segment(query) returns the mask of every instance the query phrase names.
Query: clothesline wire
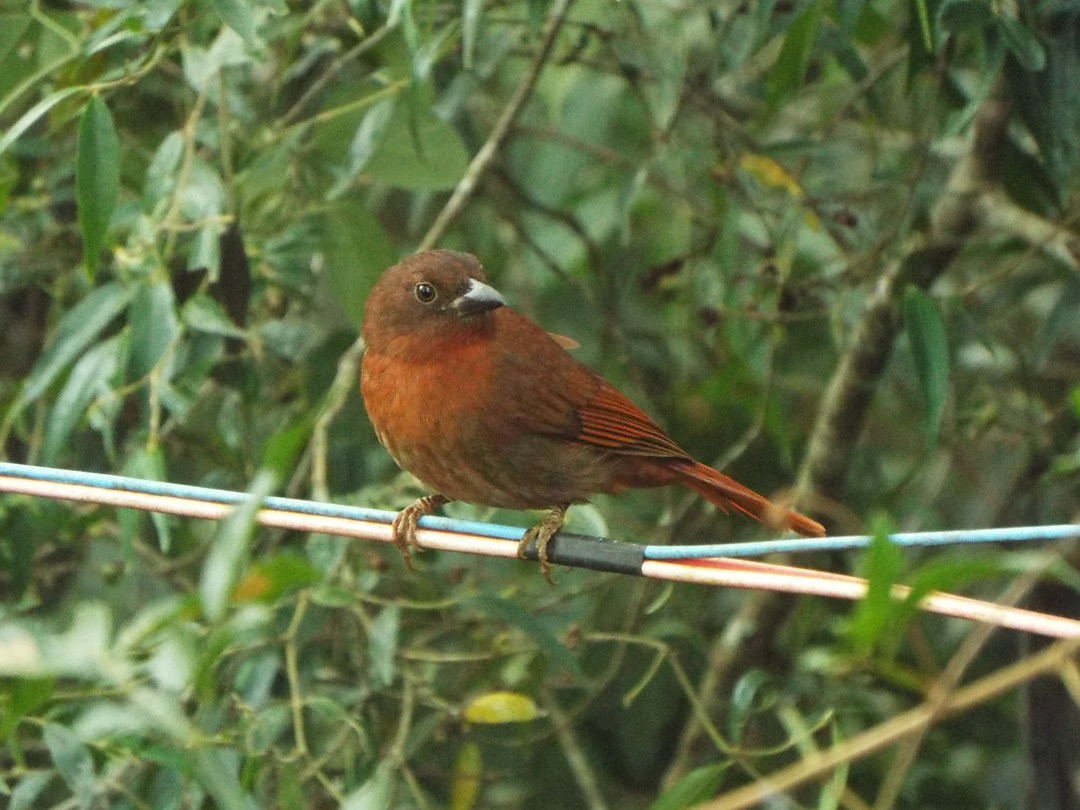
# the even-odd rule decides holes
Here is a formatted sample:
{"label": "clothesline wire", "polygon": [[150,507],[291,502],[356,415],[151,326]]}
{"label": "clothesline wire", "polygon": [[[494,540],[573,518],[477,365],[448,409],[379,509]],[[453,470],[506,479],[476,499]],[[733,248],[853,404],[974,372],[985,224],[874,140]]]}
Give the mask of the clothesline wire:
{"label": "clothesline wire", "polygon": [[[560,533],[548,548],[549,561],[554,564],[719,587],[755,588],[856,600],[866,595],[867,581],[848,575],[730,557],[731,548],[761,554],[783,549],[794,540],[712,546],[645,546],[598,537]],[[244,493],[119,476],[0,462],[0,492],[220,520],[251,496]],[[260,525],[305,532],[317,532],[391,543],[394,512],[268,496],[255,516]],[[943,593],[930,593],[918,603],[924,610],[1053,637],[1080,637],[1080,621]],[[419,547],[508,558],[515,557],[523,529],[437,517],[425,517],[417,534]],[[961,542],[1049,539],[1080,536],[1080,525],[962,532],[909,533],[892,536],[908,546],[924,534],[935,544],[946,542],[948,536],[969,538]],[[844,544],[797,549],[857,548],[872,541],[868,535],[820,539]],[[893,598],[904,599],[911,593],[905,585],[894,585]],[[525,556],[536,560],[534,547]],[[686,550],[698,551],[692,560]],[[662,559],[663,552],[677,552]]]}

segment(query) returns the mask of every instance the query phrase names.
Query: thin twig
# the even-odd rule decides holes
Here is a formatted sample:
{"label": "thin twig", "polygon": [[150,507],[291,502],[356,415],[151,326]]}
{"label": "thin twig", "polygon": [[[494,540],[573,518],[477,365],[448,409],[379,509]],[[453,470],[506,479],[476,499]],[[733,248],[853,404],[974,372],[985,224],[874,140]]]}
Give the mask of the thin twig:
{"label": "thin twig", "polygon": [[565,714],[554,695],[549,694],[545,706],[551,717],[553,727],[566,760],[585,801],[585,806],[591,810],[607,810],[608,806],[604,799],[603,794],[595,774],[575,734],[572,722]]}
{"label": "thin twig", "polygon": [[933,723],[983,704],[1037,677],[1058,671],[1069,663],[1080,649],[1080,638],[1058,642],[1045,650],[1022,661],[1005,667],[953,693],[940,705],[930,700],[834,747],[817,756],[803,760],[754,783],[697,806],[695,810],[735,810],[760,806],[770,798],[784,794],[806,783],[823,779],[835,768],[868,756],[913,734],[922,733]]}
{"label": "thin twig", "polygon": [[379,44],[394,28],[386,26],[382,26],[350,49],[338,59],[333,62],[320,77],[311,83],[293,105],[282,117],[280,123],[280,127],[286,127],[298,119],[310,101],[328,85],[340,72],[343,68]]}
{"label": "thin twig", "polygon": [[[975,227],[979,209],[973,200],[993,190],[999,144],[1005,137],[1009,118],[1007,106],[996,93],[985,101],[976,119],[966,152],[953,167],[946,189],[934,208],[930,231],[918,241],[912,240],[903,258],[895,261],[882,272],[823,397],[797,481],[796,493],[812,495],[817,499],[839,501],[850,464],[901,328],[900,305],[907,283],[927,289],[949,266]],[[770,624],[756,624],[757,631],[767,636],[786,617],[786,608],[771,594],[760,594],[741,608],[736,620],[761,614],[771,617]],[[702,731],[693,721],[685,727],[665,781],[670,784],[686,772]],[[740,647],[715,655],[725,668],[708,672],[704,681],[717,692],[732,678],[731,667],[748,658]],[[714,692],[702,693],[703,703],[712,701]]]}
{"label": "thin twig", "polygon": [[[994,629],[991,625],[977,625],[967,637],[933,687],[928,703],[940,710],[948,700],[979,652],[984,648]],[[874,804],[876,810],[885,810],[895,806],[908,774],[915,763],[924,738],[931,726],[927,725],[902,743],[885,777]],[[1043,565],[1029,571],[1013,582],[998,601],[1002,604],[1013,605],[1021,601],[1040,579],[1046,569]]]}

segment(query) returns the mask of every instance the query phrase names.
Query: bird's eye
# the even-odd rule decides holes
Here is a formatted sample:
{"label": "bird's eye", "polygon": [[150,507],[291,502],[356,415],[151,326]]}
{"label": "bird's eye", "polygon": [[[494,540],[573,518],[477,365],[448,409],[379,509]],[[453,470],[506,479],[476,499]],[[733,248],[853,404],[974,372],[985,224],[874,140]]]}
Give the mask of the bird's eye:
{"label": "bird's eye", "polygon": [[434,301],[437,297],[437,291],[433,285],[427,282],[418,282],[414,288],[414,297],[421,303],[428,304]]}

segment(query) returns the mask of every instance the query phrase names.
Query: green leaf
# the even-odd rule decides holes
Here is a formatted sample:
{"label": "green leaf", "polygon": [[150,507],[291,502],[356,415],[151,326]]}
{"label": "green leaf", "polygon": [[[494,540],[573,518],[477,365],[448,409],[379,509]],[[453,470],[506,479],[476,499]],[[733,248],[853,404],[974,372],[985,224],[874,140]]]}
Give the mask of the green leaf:
{"label": "green leaf", "polygon": [[198,782],[214,800],[214,806],[220,810],[250,810],[254,806],[240,784],[236,772],[238,765],[238,755],[231,749],[202,747],[194,751],[191,760],[194,764],[194,772]]}
{"label": "green leaf", "polygon": [[557,637],[532,613],[526,610],[516,603],[509,600],[488,595],[480,595],[468,600],[468,604],[497,620],[515,625],[529,636],[552,662],[558,664],[579,682],[586,681],[586,676],[577,659]]}
{"label": "green leaf", "polygon": [[[224,69],[234,66],[252,63],[253,57],[247,43],[231,26],[221,29],[209,48],[193,45],[186,39],[181,42],[181,53],[184,74],[194,89],[201,90],[217,78]],[[225,2],[238,2],[241,0],[225,0]]]}
{"label": "green leaf", "polygon": [[51,93],[32,107],[13,124],[9,127],[0,139],[0,155],[6,152],[15,141],[54,106],[72,95],[81,92],[85,92],[85,88],[80,86],[72,86]]}
{"label": "green leaf", "polygon": [[139,379],[150,373],[162,358],[180,331],[172,286],[163,281],[149,280],[139,285],[129,306],[129,321],[131,329],[130,372],[133,379]]}
{"label": "green leaf", "polygon": [[730,766],[730,761],[701,767],[687,773],[661,795],[658,799],[648,806],[648,810],[680,810],[698,805],[715,796],[722,785],[724,773]]}
{"label": "green leaf", "polygon": [[989,580],[1007,573],[1007,569],[1003,566],[1001,558],[993,557],[971,559],[971,555],[958,552],[943,559],[932,559],[912,572],[906,579],[912,590],[906,600],[913,613],[917,611],[917,605],[928,594],[935,591],[953,591],[970,583]]}
{"label": "green leaf", "polygon": [[990,3],[985,0],[954,0],[943,4],[938,14],[939,23],[943,31],[954,34],[972,30],[980,30],[994,22],[994,14]]}
{"label": "green leaf", "polygon": [[92,278],[96,270],[118,197],[120,184],[120,144],[116,128],[108,108],[96,94],[90,98],[79,122],[76,173],[76,198],[84,251],[84,267]]}
{"label": "green leaf", "polygon": [[933,53],[934,49],[934,37],[931,22],[930,14],[926,0],[914,0],[914,4],[919,25],[918,28],[921,35],[923,47],[927,53]]}
{"label": "green leaf", "polygon": [[258,560],[248,569],[238,586],[234,595],[237,600],[271,602],[277,600],[288,592],[313,585],[321,580],[320,572],[314,566],[301,556],[291,553],[285,553]]}
{"label": "green leaf", "polygon": [[[123,475],[160,482],[168,479],[164,454],[160,446],[142,446],[128,459],[123,468]],[[134,555],[134,540],[145,513],[132,509],[121,509],[118,515],[124,547],[129,557]],[[162,513],[151,511],[149,517],[157,535],[159,548],[162,553],[169,553],[171,546],[171,516]]]}
{"label": "green leaf", "polygon": [[926,422],[931,441],[937,441],[945,398],[947,393],[950,362],[946,329],[943,317],[937,304],[930,295],[911,285],[905,292],[903,306],[905,323],[911,345],[914,363],[926,406]]}
{"label": "green leaf", "polygon": [[41,707],[49,701],[55,691],[56,683],[52,678],[13,678],[0,685],[0,692],[6,696],[5,711],[0,717],[0,740],[6,740],[23,718],[33,715]]}
{"label": "green leaf", "polygon": [[374,103],[364,116],[350,144],[347,168],[328,194],[329,199],[336,199],[347,190],[352,182],[365,168],[375,153],[387,129],[395,109],[397,100],[395,96],[389,96]]}
{"label": "green leaf", "polygon": [[462,7],[462,52],[463,66],[468,70],[472,70],[476,42],[484,4],[484,0],[464,0]]}
{"label": "green leaf", "polygon": [[400,607],[390,606],[385,608],[372,623],[368,636],[368,671],[373,688],[381,689],[392,684],[396,677],[398,644],[400,625]]}
{"label": "green leaf", "polygon": [[349,195],[327,212],[320,225],[324,232],[323,240],[326,259],[326,276],[335,299],[355,326],[359,327],[362,321],[363,307],[368,294],[383,270],[398,260],[398,253],[367,204]]}
{"label": "green leaf", "polygon": [[369,779],[355,791],[345,797],[340,806],[340,810],[384,810],[393,806],[394,781],[393,777],[394,767],[388,762],[384,760],[378,765]]}
{"label": "green leaf", "polygon": [[315,411],[307,411],[302,417],[271,436],[264,445],[261,463],[263,469],[269,470],[280,480],[286,479],[296,467],[297,459],[307,445],[315,419]]}
{"label": "green leaf", "polygon": [[256,516],[265,498],[275,487],[277,478],[266,470],[260,470],[256,475],[243,502],[235,508],[220,524],[204,564],[199,585],[199,591],[205,613],[210,620],[217,621],[223,617],[246,559],[251,540],[254,534]]}
{"label": "green leaf", "polygon": [[55,464],[71,433],[82,417],[89,402],[97,396],[108,391],[119,368],[120,360],[124,352],[124,341],[117,335],[89,349],[75,364],[48,415],[42,452],[42,461],[47,464]]}
{"label": "green leaf", "polygon": [[162,140],[147,167],[143,187],[143,200],[147,210],[153,210],[158,203],[169,200],[174,190],[178,171],[184,153],[184,141],[183,132],[173,131]]}
{"label": "green leaf", "polygon": [[742,740],[747,721],[754,709],[757,696],[763,687],[769,683],[769,675],[763,670],[755,668],[745,673],[736,683],[732,691],[727,719],[728,727],[728,733],[736,743]]}
{"label": "green leaf", "polygon": [[396,105],[386,130],[374,153],[367,162],[367,176],[375,181],[412,190],[438,191],[453,188],[463,176],[468,163],[468,153],[456,130],[450,125],[425,110],[412,117],[414,126],[410,125],[409,105]]}
{"label": "green leaf", "polygon": [[93,760],[84,742],[67,727],[53,723],[47,723],[44,728],[43,739],[55,766],[61,777],[83,807],[89,807],[93,804],[95,778]]}
{"label": "green leaf", "polygon": [[998,16],[998,27],[1007,46],[1022,67],[1031,72],[1036,73],[1041,71],[1046,67],[1047,59],[1045,49],[1033,30],[1016,19],[1006,14],[1002,14]]}
{"label": "green leaf", "polygon": [[51,769],[30,771],[21,776],[10,797],[9,810],[35,810],[43,805],[38,801],[41,794],[53,779],[55,772]]}
{"label": "green leaf", "polygon": [[816,0],[805,7],[790,25],[776,61],[769,72],[767,80],[767,96],[770,107],[778,106],[802,86],[807,72],[821,26],[823,15],[823,2]]}
{"label": "green leaf", "polygon": [[903,612],[903,605],[893,598],[892,589],[898,582],[903,571],[904,559],[902,549],[891,541],[888,529],[883,521],[874,527],[872,542],[864,558],[864,575],[868,582],[867,593],[855,609],[850,627],[849,634],[857,650],[867,655],[883,641],[890,640],[895,634],[895,624],[899,613]]}
{"label": "green leaf", "polygon": [[27,404],[37,399],[49,386],[68,364],[85,351],[87,347],[99,334],[125,307],[130,299],[131,291],[117,282],[111,282],[92,291],[63,317],[56,328],[54,339],[41,356],[28,377],[21,395],[21,404]]}
{"label": "green leaf", "polygon": [[255,14],[250,0],[212,0],[212,4],[219,17],[231,28],[251,47],[259,47],[261,43],[257,35]]}
{"label": "green leaf", "polygon": [[218,301],[204,294],[200,293],[193,296],[184,303],[180,313],[180,317],[185,326],[193,330],[219,336],[246,338],[246,332],[235,324]]}

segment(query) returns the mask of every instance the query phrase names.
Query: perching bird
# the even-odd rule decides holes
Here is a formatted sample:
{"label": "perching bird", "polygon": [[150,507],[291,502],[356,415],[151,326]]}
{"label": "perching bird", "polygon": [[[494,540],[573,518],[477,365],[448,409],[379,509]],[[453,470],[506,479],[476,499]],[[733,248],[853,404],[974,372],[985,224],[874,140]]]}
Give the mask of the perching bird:
{"label": "perching bird", "polygon": [[520,541],[519,557],[534,539],[545,577],[549,575],[547,544],[562,525],[567,508],[596,494],[677,483],[696,491],[723,510],[735,509],[776,527],[788,527],[805,536],[824,536],[824,528],[812,519],[778,505],[688,455],[656,423],[606,380],[571,356],[563,346],[567,343],[505,305],[503,297],[487,283],[483,267],[473,255],[434,249],[410,256],[385,271],[367,299],[362,333],[366,344],[361,373],[362,396],[379,440],[401,466],[434,492],[401,511],[393,523],[394,540],[408,561],[419,517],[454,499],[500,508],[552,510]]}

